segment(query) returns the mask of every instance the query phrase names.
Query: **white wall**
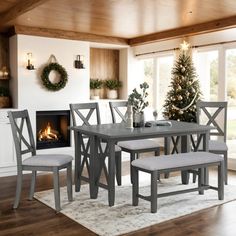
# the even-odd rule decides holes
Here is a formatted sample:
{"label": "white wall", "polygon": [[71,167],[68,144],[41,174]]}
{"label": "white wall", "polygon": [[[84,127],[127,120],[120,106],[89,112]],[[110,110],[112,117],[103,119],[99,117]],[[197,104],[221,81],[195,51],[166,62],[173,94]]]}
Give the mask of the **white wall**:
{"label": "white wall", "polygon": [[[17,66],[18,69],[17,74],[17,78],[13,79],[18,81],[18,99],[17,108],[20,109],[26,108],[31,109],[68,109],[71,102],[81,102],[89,99],[89,43],[85,42],[70,40],[21,35],[13,36],[13,40],[17,47],[16,55],[17,59],[17,65],[13,64],[13,67]],[[54,54],[59,64],[65,68],[68,74],[68,82],[64,88],[55,92],[47,90],[42,84],[40,76],[43,68],[48,64],[49,56]],[[75,58],[77,54],[84,55],[86,69],[76,69],[73,65]],[[25,68],[27,63],[26,58],[27,52],[32,52],[34,60],[33,62],[36,70],[28,70]],[[13,44],[10,40],[10,47]],[[13,46],[10,50],[15,50]],[[15,53],[11,52],[11,56]]]}
{"label": "white wall", "polygon": [[[36,131],[36,111],[41,110],[69,110],[69,103],[85,102],[89,100],[89,42],[60,39],[31,36],[20,35],[16,35],[10,38],[10,67],[12,79],[11,80],[11,88],[14,108],[19,109],[28,109],[30,116],[34,134]],[[47,90],[42,84],[40,76],[43,68],[47,65],[49,58],[52,54],[56,57],[57,62],[65,68],[68,74],[68,81],[65,88],[55,92]],[[85,61],[85,69],[78,69],[74,68],[74,61],[77,54],[84,55]],[[34,70],[27,70],[26,68],[27,62],[26,55],[30,51],[33,55],[33,63],[36,69]],[[60,152],[63,152],[73,154],[73,148],[69,147],[70,148],[60,148]],[[52,153],[58,152],[58,149],[48,149],[46,150],[40,150],[39,153],[51,152]]]}

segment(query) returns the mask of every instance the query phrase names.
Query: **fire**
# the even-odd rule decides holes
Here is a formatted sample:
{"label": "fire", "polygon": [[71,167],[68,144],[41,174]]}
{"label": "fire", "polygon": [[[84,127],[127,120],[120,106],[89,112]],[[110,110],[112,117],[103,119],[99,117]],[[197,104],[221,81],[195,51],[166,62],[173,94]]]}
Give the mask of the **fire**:
{"label": "fire", "polygon": [[58,132],[55,130],[53,130],[49,122],[44,130],[41,129],[38,134],[38,140],[41,141],[54,140],[58,140]]}

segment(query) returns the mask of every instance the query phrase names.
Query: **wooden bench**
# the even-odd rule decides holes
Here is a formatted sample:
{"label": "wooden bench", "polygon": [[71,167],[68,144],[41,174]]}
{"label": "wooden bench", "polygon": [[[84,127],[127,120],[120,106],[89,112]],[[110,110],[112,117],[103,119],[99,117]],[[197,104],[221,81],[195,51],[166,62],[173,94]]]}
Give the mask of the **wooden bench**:
{"label": "wooden bench", "polygon": [[[146,200],[151,202],[151,212],[156,214],[157,210],[157,200],[158,198],[172,195],[177,194],[186,193],[195,191],[199,191],[199,194],[204,194],[204,190],[208,189],[212,189],[218,191],[218,199],[223,201],[224,195],[224,160],[221,156],[207,152],[192,152],[188,153],[184,153],[172,155],[159,156],[159,157],[156,156],[132,161],[133,177],[132,195],[133,205],[137,207],[139,198]],[[197,169],[199,175],[198,182],[198,186],[194,188],[159,194],[157,192],[157,182],[159,174],[168,172],[189,170],[191,169]],[[138,171],[146,172],[151,174],[151,196],[144,196],[139,194],[139,184]],[[211,186],[204,183],[204,169],[210,166],[218,166],[218,187]]]}

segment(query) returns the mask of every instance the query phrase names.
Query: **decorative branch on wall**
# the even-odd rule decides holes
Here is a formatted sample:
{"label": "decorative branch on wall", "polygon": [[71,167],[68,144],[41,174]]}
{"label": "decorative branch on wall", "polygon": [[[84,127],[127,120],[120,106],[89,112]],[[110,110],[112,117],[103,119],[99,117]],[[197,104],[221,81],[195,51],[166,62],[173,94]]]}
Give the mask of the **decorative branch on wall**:
{"label": "decorative branch on wall", "polygon": [[[68,80],[68,76],[67,72],[64,67],[63,67],[59,64],[58,63],[55,56],[53,55],[51,55],[49,59],[49,64],[46,66],[44,68],[42,72],[41,77],[43,84],[47,89],[53,91],[57,91],[65,87]],[[51,82],[49,78],[49,74],[53,71],[55,71],[60,75],[60,79],[59,82],[55,83]]]}

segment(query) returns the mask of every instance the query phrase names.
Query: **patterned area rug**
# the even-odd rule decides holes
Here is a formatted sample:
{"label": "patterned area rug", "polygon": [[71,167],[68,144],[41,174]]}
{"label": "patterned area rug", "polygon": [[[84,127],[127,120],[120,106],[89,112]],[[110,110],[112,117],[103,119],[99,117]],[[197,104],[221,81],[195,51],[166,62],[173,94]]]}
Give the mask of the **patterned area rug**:
{"label": "patterned area rug", "polygon": [[[217,191],[211,190],[206,190],[204,195],[200,195],[196,192],[189,193],[171,196],[158,199],[158,211],[154,214],[150,213],[150,203],[140,199],[139,206],[136,207],[132,206],[132,189],[129,183],[129,176],[123,176],[123,186],[116,186],[116,195],[115,206],[109,208],[107,199],[108,195],[106,190],[100,189],[97,199],[90,199],[88,185],[82,185],[80,193],[74,193],[74,202],[68,203],[67,199],[66,187],[61,188],[61,195],[62,213],[82,225],[99,235],[106,236],[120,235],[162,222],[182,216],[190,214],[194,212],[224,203],[236,199],[236,185],[229,185],[225,186],[225,197],[223,201],[218,200],[218,196]],[[186,185],[182,185],[180,177],[173,177],[171,178],[162,180],[158,185],[159,190],[158,193],[173,191],[193,187],[193,184]],[[35,198],[54,209],[54,199],[53,190],[47,190],[49,191],[37,192]],[[139,178],[142,180],[140,191],[142,194],[149,195],[151,187],[147,186],[150,182],[150,178],[144,174],[144,175]],[[213,179],[211,184],[215,186],[217,181]]]}

